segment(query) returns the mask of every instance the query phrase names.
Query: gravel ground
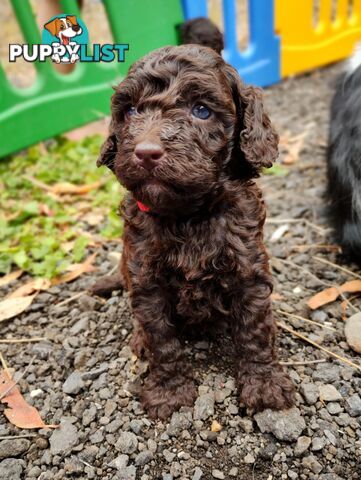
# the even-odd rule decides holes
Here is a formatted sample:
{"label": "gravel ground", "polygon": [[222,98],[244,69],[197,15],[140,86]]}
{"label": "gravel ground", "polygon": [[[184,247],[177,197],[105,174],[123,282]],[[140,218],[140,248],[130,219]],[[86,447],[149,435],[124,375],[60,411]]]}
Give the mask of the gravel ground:
{"label": "gravel ground", "polygon": [[[323,480],[356,479],[361,478],[361,373],[342,362],[332,360],[318,349],[281,330],[279,334],[280,358],[293,364],[287,367],[297,388],[297,406],[283,414],[268,411],[251,416],[238,405],[230,356],[231,344],[229,338],[220,338],[218,343],[201,342],[187,344],[187,350],[194,366],[199,395],[194,408],[185,408],[172,416],[169,423],[149,420],[142,409],[137,396],[147,365],[133,358],[128,345],[132,327],[126,293],[116,293],[106,303],[86,295],[65,304],[60,303],[90,286],[96,276],[87,274],[71,284],[54,287],[38,295],[31,307],[18,318],[1,324],[2,337],[45,336],[49,341],[35,344],[2,345],[1,350],[9,366],[21,373],[34,355],[34,363],[20,383],[20,388],[29,402],[37,407],[47,423],[61,423],[59,430],[31,431],[31,438],[10,438],[30,432],[16,429],[0,415],[0,479],[131,479],[152,480],[193,479],[319,479]],[[358,272],[356,265],[346,264],[329,245],[333,242],[324,216],[325,160],[328,108],[334,81],[341,66],[333,66],[306,76],[287,80],[267,90],[267,103],[283,139],[307,132],[302,152],[286,176],[267,176],[262,181],[268,205],[266,236],[275,278],[275,309],[299,315],[327,325],[333,329],[327,329],[276,313],[277,319],[323,346],[360,364],[360,357],[348,347],[344,336],[341,303],[337,302],[310,313],[306,300],[323,287],[322,282],[339,284],[353,277],[333,266],[326,265],[313,258],[318,256]],[[122,249],[119,243],[105,244],[97,256],[98,276],[112,270],[114,259],[110,253]],[[281,225],[288,225],[288,229],[278,241],[270,238]],[[5,294],[21,283],[15,282],[0,292]],[[360,300],[356,298],[351,301],[356,308],[360,308]],[[320,363],[298,365],[293,363],[315,361]]]}

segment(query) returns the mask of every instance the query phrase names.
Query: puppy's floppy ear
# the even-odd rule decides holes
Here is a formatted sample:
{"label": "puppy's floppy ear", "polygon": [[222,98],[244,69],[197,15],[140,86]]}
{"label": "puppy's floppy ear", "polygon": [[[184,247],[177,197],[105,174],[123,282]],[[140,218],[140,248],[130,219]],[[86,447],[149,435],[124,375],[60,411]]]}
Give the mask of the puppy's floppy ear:
{"label": "puppy's floppy ear", "polygon": [[50,32],[52,34],[50,35],[56,36],[56,35],[59,30],[59,24],[60,20],[57,18],[55,18],[55,19],[45,24],[44,23],[44,28]]}
{"label": "puppy's floppy ear", "polygon": [[278,145],[279,137],[271,123],[269,116],[264,110],[262,90],[256,87],[248,86],[243,84],[237,72],[231,66],[227,73],[231,78],[231,82],[234,99],[240,120],[239,131],[239,148],[243,153],[245,159],[253,170],[257,172],[264,167],[269,169],[278,156]]}
{"label": "puppy's floppy ear", "polygon": [[115,133],[113,133],[111,126],[108,138],[106,139],[101,148],[100,154],[97,160],[97,168],[103,165],[107,166],[110,170],[114,171],[114,167],[115,163],[114,164],[115,157],[117,153],[117,141]]}

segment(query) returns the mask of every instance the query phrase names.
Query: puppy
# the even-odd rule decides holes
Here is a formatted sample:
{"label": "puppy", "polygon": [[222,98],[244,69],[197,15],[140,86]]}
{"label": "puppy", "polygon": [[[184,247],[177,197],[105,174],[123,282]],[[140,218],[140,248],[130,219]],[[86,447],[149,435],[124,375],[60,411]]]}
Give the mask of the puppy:
{"label": "puppy", "polygon": [[[77,16],[69,15],[64,17],[56,18],[49,22],[44,25],[44,28],[50,32],[51,34],[59,39],[59,43],[53,43],[53,45],[73,45],[76,43],[71,41],[71,39],[78,35],[81,35],[82,31],[81,27],[78,23],[76,17]],[[79,56],[77,54],[73,54],[70,60],[71,63],[73,63],[77,60],[79,60]],[[60,63],[60,56],[56,53],[52,58],[56,63]],[[62,57],[62,62],[69,62],[69,57]]]}
{"label": "puppy", "polygon": [[254,181],[264,167],[270,167],[278,154],[278,138],[264,109],[260,90],[243,84],[236,70],[211,49],[193,44],[156,50],[135,63],[112,97],[112,118],[109,136],[102,147],[98,165],[107,165],[129,192],[123,202],[121,211],[124,219],[124,246],[121,264],[122,279],[129,291],[135,324],[132,343],[134,354],[148,358],[150,371],[141,395],[142,402],[150,416],[164,418],[183,405],[192,405],[196,396],[191,367],[182,350],[182,336],[191,330],[206,331],[227,321],[234,341],[234,357],[240,401],[248,407],[258,410],[266,408],[282,409],[293,405],[294,386],[277,361],[276,330],[271,309],[272,280],[263,240],[265,209],[261,193]]}
{"label": "puppy", "polygon": [[335,233],[336,240],[342,245],[344,252],[361,264],[361,44],[349,62],[347,70],[339,80],[333,100],[331,108],[329,142],[327,159],[328,163],[328,196],[330,203],[329,214]]}
{"label": "puppy", "polygon": [[215,24],[207,18],[200,17],[186,21],[180,25],[179,29],[181,44],[196,44],[210,47],[218,53],[220,54],[224,48],[224,44],[223,35]]}

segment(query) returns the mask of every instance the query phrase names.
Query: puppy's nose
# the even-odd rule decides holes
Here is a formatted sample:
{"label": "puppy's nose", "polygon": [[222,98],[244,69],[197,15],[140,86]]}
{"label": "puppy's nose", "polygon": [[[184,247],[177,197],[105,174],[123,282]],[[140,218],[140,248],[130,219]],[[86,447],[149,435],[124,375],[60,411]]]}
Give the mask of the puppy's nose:
{"label": "puppy's nose", "polygon": [[142,142],[137,144],[134,151],[136,157],[139,164],[143,167],[149,170],[153,169],[158,164],[164,153],[164,150],[162,146],[156,143],[146,142]]}
{"label": "puppy's nose", "polygon": [[72,28],[75,32],[79,31],[80,27],[79,25],[73,25]]}

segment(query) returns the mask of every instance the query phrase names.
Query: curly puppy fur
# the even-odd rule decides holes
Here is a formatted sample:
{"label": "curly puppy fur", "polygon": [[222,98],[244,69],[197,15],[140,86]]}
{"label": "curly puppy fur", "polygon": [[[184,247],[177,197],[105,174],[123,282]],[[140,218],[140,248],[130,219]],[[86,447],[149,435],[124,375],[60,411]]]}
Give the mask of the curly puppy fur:
{"label": "curly puppy fur", "polygon": [[[182,347],[183,334],[195,329],[201,332],[209,331],[215,326],[227,322],[234,341],[234,356],[240,401],[248,407],[258,410],[266,408],[282,409],[293,405],[294,385],[278,363],[275,343],[276,331],[271,309],[272,280],[263,240],[265,209],[261,193],[254,181],[263,167],[270,167],[278,154],[278,138],[264,109],[260,90],[243,84],[237,72],[210,48],[187,45],[156,50],[134,64],[123,82],[117,87],[112,99],[112,119],[109,136],[102,149],[98,164],[108,166],[129,192],[122,204],[122,213],[125,223],[121,274],[129,291],[135,323],[132,346],[137,355],[145,355],[149,362],[150,372],[142,391],[142,402],[150,416],[164,418],[183,405],[192,405],[196,396],[196,388],[192,378],[192,368],[185,357]],[[211,113],[207,120],[194,117],[194,105],[205,105]],[[151,211],[142,211],[136,202],[143,202]]]}
{"label": "curly puppy fur", "polygon": [[224,48],[224,44],[223,35],[215,24],[207,18],[201,17],[189,20],[180,25],[179,29],[181,42],[183,44],[195,44],[210,47],[218,53],[220,54]]}
{"label": "curly puppy fur", "polygon": [[361,48],[352,58],[349,64],[349,71],[340,77],[331,106],[329,144],[328,151],[328,197],[330,201],[329,215],[334,229],[336,239],[343,247],[345,253],[361,264]]}

